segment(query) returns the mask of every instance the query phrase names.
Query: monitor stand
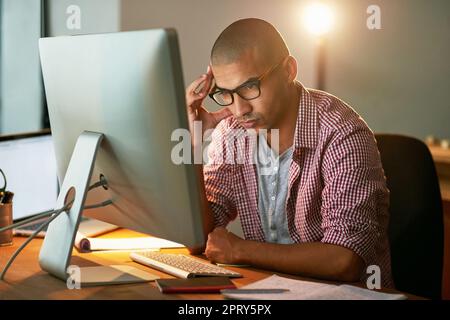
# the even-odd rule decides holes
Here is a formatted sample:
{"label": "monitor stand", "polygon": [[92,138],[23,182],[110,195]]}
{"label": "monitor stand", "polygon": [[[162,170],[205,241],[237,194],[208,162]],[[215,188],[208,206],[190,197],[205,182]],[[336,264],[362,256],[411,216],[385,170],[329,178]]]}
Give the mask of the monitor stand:
{"label": "monitor stand", "polygon": [[57,200],[55,208],[62,208],[72,199],[73,203],[69,209],[63,212],[49,224],[39,256],[39,263],[42,269],[62,280],[67,281],[73,274],[74,267],[78,269],[80,278],[74,280],[79,280],[82,287],[84,278],[87,285],[100,285],[118,283],[146,282],[159,277],[132,267],[121,266],[105,266],[82,268],[75,266],[69,266],[76,234],[78,229],[92,174],[97,153],[104,135],[100,133],[85,131],[79,137],[77,141]]}

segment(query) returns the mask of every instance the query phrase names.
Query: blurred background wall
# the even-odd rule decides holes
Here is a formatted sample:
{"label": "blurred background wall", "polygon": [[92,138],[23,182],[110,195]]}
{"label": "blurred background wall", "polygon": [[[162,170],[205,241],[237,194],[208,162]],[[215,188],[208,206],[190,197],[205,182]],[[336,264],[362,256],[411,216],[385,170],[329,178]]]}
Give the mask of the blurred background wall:
{"label": "blurred background wall", "polygon": [[[237,19],[248,17],[256,17],[268,20],[279,29],[299,63],[299,80],[309,87],[316,87],[317,59],[316,38],[307,32],[302,22],[302,13],[309,0],[229,0],[225,1],[209,0],[1,0],[1,11],[0,131],[4,133],[33,130],[42,125],[42,107],[37,48],[37,39],[40,35],[40,10],[43,5],[44,33],[49,36],[106,32],[162,27],[173,27],[178,30],[186,85],[205,71],[209,58],[210,48],[221,30]],[[450,78],[450,0],[341,0],[328,2],[335,13],[335,23],[327,38],[324,89],[346,101],[360,113],[374,131],[405,133],[422,139],[431,134],[441,138],[450,138],[450,92],[449,88]],[[377,5],[381,11],[381,30],[371,30],[367,29],[367,20],[370,16],[366,9],[371,5]],[[66,11],[70,5],[78,6],[81,14],[79,29],[69,29],[67,22],[71,14]],[[6,11],[15,12],[13,16],[5,16]],[[208,101],[207,106],[214,109],[215,105]]]}
{"label": "blurred background wall", "polygon": [[43,116],[43,94],[41,76],[39,68],[39,59],[37,51],[37,39],[42,35],[41,24],[41,1],[0,0],[0,127],[0,133],[7,133],[39,130],[42,126]]}

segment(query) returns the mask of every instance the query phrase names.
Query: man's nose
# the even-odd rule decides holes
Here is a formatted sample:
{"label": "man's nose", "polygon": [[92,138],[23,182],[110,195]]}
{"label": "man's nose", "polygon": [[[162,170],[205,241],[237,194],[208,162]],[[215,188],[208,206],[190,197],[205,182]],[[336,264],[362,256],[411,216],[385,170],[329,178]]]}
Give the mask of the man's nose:
{"label": "man's nose", "polygon": [[234,101],[233,106],[234,112],[233,112],[236,118],[239,118],[251,112],[252,112],[252,107],[248,100],[246,100],[242,98],[236,93],[234,93]]}

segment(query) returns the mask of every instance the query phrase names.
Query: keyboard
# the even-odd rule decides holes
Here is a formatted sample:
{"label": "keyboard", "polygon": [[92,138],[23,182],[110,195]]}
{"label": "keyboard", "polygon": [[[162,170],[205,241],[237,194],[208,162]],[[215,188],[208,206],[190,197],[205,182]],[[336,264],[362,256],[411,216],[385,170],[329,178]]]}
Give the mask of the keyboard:
{"label": "keyboard", "polygon": [[151,251],[144,251],[142,252],[134,252],[130,254],[130,258],[134,261],[142,264],[181,278],[189,278],[203,276],[212,276],[235,277],[243,277],[240,273],[232,271],[226,269],[202,260],[180,254],[174,254]]}

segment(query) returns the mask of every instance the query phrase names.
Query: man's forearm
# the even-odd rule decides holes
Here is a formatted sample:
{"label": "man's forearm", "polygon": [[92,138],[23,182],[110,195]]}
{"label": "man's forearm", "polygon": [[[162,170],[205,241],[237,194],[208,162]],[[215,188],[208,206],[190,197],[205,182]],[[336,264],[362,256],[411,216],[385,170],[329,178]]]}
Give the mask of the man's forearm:
{"label": "man's forearm", "polygon": [[243,240],[239,245],[236,257],[239,263],[248,264],[258,267],[286,273],[295,274],[331,280],[344,281],[358,281],[364,266],[363,260],[351,250],[340,246],[317,242],[285,245]]}

